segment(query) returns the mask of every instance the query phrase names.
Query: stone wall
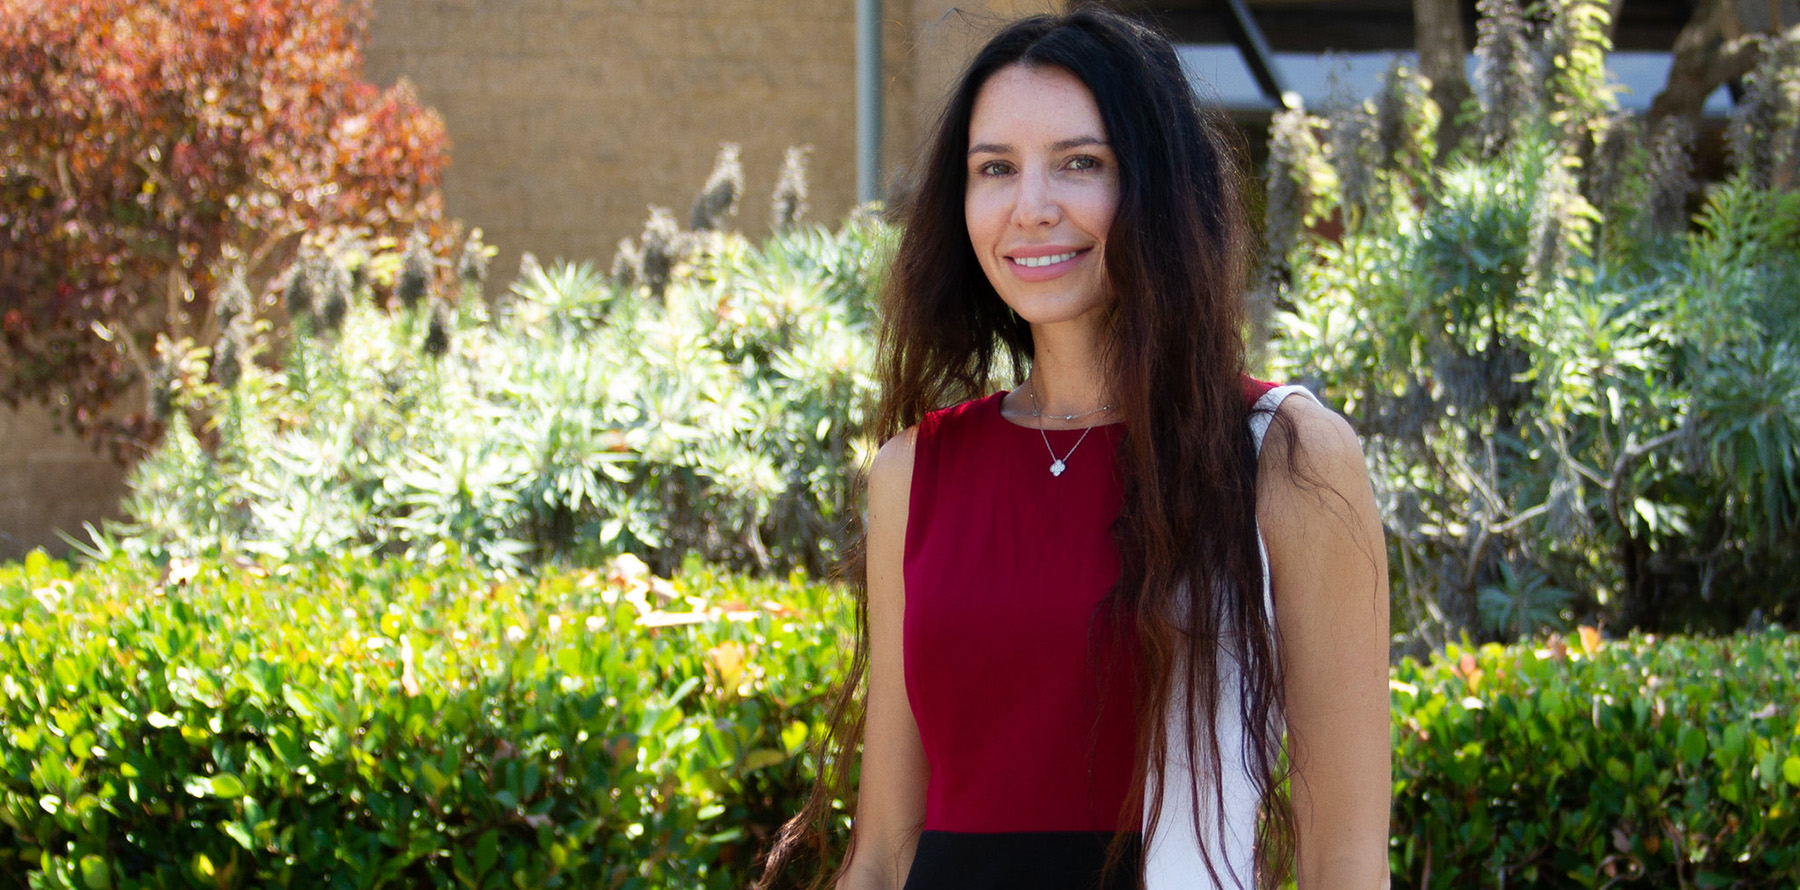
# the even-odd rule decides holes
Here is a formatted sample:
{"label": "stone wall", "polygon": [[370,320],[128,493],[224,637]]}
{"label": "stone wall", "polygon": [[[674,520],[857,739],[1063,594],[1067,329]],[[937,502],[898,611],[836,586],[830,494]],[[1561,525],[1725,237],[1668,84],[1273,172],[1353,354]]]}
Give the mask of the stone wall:
{"label": "stone wall", "polygon": [[59,529],[78,536],[83,522],[98,524],[102,519],[116,516],[120,498],[124,494],[123,470],[92,450],[83,439],[55,430],[45,409],[34,405],[15,410],[0,407],[0,560],[16,559],[38,546],[60,556],[69,549],[54,532]]}
{"label": "stone wall", "polygon": [[[377,0],[367,53],[367,76],[381,84],[406,76],[445,118],[454,147],[445,187],[448,209],[502,250],[496,274],[511,276],[520,252],[609,264],[619,239],[640,233],[649,205],[669,207],[683,224],[723,142],[740,143],[747,184],[738,226],[754,235],[767,230],[771,191],[786,147],[810,145],[811,220],[836,222],[853,206],[855,183],[855,3],[851,0],[513,0]],[[1060,0],[996,0],[956,3],[945,0],[888,0],[883,4],[885,73],[884,154],[889,172],[901,169],[935,111],[945,85],[975,42],[1003,18],[1064,5]]]}

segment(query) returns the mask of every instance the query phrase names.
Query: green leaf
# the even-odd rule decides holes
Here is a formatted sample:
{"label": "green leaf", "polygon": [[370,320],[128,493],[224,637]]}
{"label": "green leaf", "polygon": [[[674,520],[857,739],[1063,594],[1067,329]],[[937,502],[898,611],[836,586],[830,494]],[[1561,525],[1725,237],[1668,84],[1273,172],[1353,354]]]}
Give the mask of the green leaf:
{"label": "green leaf", "polygon": [[1706,736],[1704,731],[1694,726],[1684,726],[1679,735],[1678,745],[1683,761],[1690,765],[1696,765],[1702,761],[1706,751]]}
{"label": "green leaf", "polygon": [[448,778],[432,763],[427,761],[421,764],[421,773],[431,787],[431,794],[441,794],[449,782]]}
{"label": "green leaf", "polygon": [[481,835],[477,843],[474,855],[475,871],[477,875],[484,875],[491,870],[498,858],[499,836],[497,830],[490,829]]}
{"label": "green leaf", "polygon": [[1725,727],[1719,751],[1727,763],[1721,765],[1729,769],[1737,763],[1744,755],[1746,747],[1746,740],[1742,729],[1736,723]]}
{"label": "green leaf", "polygon": [[102,857],[96,854],[86,854],[79,859],[78,870],[81,884],[88,890],[112,890],[112,873],[110,868]]}
{"label": "green leaf", "polygon": [[241,797],[245,792],[245,786],[239,777],[230,773],[221,773],[210,778],[210,791],[213,796],[223,798],[234,798]]}
{"label": "green leaf", "polygon": [[231,821],[219,822],[219,829],[236,841],[246,850],[252,851],[256,849],[255,842],[248,830],[239,822]]}
{"label": "green leaf", "polygon": [[781,763],[787,759],[787,754],[780,750],[764,748],[751,751],[746,755],[743,768],[745,772],[750,772]]}
{"label": "green leaf", "polygon": [[1617,758],[1608,758],[1605,764],[1605,773],[1613,780],[1621,785],[1628,785],[1631,777],[1630,767]]}
{"label": "green leaf", "polygon": [[1782,776],[1790,786],[1800,787],[1800,756],[1789,756],[1782,762]]}

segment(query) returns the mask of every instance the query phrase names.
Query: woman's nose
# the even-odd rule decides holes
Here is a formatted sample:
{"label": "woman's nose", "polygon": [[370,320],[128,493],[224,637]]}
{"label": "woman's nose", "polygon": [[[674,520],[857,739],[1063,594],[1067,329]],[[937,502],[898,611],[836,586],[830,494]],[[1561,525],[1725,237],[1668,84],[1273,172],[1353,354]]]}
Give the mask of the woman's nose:
{"label": "woman's nose", "polygon": [[1027,172],[1020,175],[1014,209],[1014,223],[1022,227],[1051,226],[1060,220],[1061,211],[1047,174],[1040,172]]}

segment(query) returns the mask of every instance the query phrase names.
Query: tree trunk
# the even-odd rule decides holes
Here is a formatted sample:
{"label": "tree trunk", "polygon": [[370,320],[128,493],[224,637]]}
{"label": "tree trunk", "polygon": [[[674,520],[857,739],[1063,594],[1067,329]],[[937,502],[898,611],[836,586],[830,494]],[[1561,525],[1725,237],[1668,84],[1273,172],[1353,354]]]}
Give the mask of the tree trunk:
{"label": "tree trunk", "polygon": [[1648,113],[1649,125],[1645,132],[1654,132],[1657,124],[1667,117],[1677,117],[1692,125],[1697,124],[1706,98],[1721,85],[1747,74],[1759,59],[1760,45],[1745,34],[1734,0],[1700,0],[1688,22],[1678,36],[1673,49],[1673,61],[1665,87],[1654,99]]}
{"label": "tree trunk", "polygon": [[1462,104],[1472,95],[1466,74],[1467,44],[1458,0],[1413,0],[1416,48],[1419,56],[1420,73],[1430,81],[1430,95],[1441,111],[1436,140],[1438,156],[1445,157],[1462,138],[1456,120]]}

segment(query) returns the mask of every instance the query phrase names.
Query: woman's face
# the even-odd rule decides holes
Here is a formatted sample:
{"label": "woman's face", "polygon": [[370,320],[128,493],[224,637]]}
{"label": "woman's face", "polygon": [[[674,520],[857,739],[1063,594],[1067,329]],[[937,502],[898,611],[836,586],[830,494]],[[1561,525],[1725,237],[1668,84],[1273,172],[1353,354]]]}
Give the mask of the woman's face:
{"label": "woman's face", "polygon": [[1063,68],[1010,65],[991,76],[978,93],[970,123],[965,218],[975,255],[1001,299],[1033,326],[1101,319],[1112,298],[1106,283],[1103,246],[1120,195],[1117,163],[1092,94],[1080,80]]}

